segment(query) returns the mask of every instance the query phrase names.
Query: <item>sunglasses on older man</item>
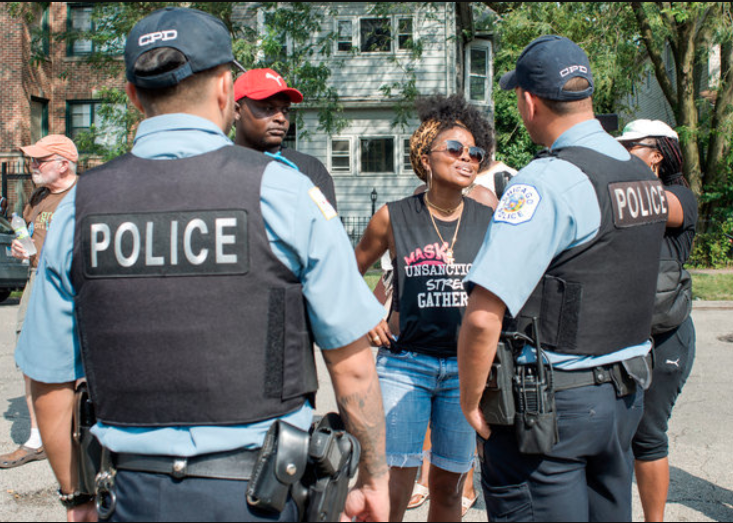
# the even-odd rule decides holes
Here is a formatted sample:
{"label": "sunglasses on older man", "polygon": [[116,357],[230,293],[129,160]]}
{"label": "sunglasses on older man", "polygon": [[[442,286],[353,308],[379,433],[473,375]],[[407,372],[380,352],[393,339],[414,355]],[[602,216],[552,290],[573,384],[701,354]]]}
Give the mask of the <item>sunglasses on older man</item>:
{"label": "sunglasses on older man", "polygon": [[435,149],[431,151],[431,153],[438,152],[444,152],[454,158],[459,159],[461,158],[466,150],[468,151],[468,155],[471,160],[479,164],[483,162],[487,154],[485,150],[476,146],[466,146],[461,142],[454,140],[449,140],[445,142],[445,149]]}

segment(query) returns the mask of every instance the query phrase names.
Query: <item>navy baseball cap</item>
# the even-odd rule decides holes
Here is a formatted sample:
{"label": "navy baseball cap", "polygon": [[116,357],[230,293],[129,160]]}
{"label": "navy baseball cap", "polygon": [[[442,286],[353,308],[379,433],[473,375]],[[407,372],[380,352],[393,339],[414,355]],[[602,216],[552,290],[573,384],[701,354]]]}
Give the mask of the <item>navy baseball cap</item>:
{"label": "navy baseball cap", "polygon": [[[138,87],[150,89],[160,89],[176,85],[192,75],[230,62],[243,70],[245,69],[234,60],[231,35],[223,22],[214,16],[195,9],[169,7],[156,11],[137,23],[128,36],[125,49],[126,75],[129,82]],[[173,48],[182,53],[187,59],[187,63],[174,70],[165,72],[155,76],[139,76],[135,74],[135,65],[140,57],[147,52],[159,48]]]}
{"label": "navy baseball cap", "polygon": [[[585,52],[576,44],[567,38],[554,35],[548,35],[536,39],[525,48],[517,61],[516,69],[504,75],[500,81],[500,85],[503,90],[512,90],[519,86],[524,90],[542,98],[559,101],[574,101],[581,100],[591,97],[594,91],[594,83],[589,60]],[[586,79],[590,85],[589,89],[579,92],[564,91],[563,87],[570,79],[578,77]]]}

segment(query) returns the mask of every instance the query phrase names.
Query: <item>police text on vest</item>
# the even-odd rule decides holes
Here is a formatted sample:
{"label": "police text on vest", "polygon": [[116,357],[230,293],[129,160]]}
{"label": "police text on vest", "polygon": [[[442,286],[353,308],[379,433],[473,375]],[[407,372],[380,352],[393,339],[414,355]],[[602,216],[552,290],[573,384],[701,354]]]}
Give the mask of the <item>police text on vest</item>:
{"label": "police text on vest", "polygon": [[247,225],[247,213],[240,210],[228,211],[208,211],[153,213],[117,215],[93,215],[85,218],[82,227],[82,243],[85,273],[89,278],[155,277],[245,274],[249,269]]}

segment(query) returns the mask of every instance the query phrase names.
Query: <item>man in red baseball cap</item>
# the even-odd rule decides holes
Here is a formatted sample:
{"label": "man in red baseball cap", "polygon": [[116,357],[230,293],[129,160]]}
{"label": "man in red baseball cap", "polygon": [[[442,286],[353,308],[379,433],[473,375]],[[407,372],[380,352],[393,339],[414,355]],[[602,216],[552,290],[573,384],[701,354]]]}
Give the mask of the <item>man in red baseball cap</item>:
{"label": "man in red baseball cap", "polygon": [[290,128],[291,106],[303,102],[304,96],[296,89],[290,88],[282,77],[271,69],[253,69],[240,76],[235,83],[235,105],[236,144],[248,148],[267,154],[308,176],[316,187],[320,188],[331,204],[336,208],[336,199],[333,179],[324,165],[317,158],[283,147],[283,142]]}

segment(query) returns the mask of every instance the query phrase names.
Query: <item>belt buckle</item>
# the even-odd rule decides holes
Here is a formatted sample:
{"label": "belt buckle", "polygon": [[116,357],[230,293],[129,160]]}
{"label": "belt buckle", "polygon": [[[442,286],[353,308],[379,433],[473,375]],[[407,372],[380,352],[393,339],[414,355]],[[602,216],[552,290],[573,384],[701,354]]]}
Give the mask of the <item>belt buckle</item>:
{"label": "belt buckle", "polygon": [[186,457],[181,459],[175,459],[173,463],[171,473],[172,477],[179,480],[183,479],[187,476],[188,460]]}

